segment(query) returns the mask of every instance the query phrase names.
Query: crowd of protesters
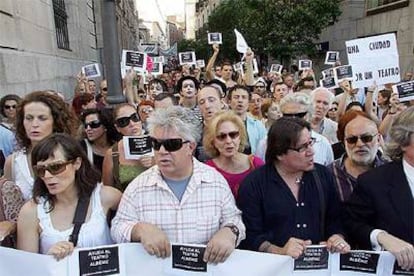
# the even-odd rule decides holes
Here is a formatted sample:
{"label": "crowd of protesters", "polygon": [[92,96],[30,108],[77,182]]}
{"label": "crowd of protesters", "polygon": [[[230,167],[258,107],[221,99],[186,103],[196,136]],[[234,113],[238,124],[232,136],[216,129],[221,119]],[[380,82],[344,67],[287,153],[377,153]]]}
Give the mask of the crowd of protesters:
{"label": "crowd of protesters", "polygon": [[[20,97],[9,93],[0,100],[2,122],[0,127],[1,167],[3,176],[0,181],[0,235],[3,245],[31,252],[53,255],[58,260],[70,254],[74,248],[125,242],[141,242],[148,254],[164,258],[171,254],[170,243],[194,243],[207,245],[203,260],[214,263],[225,261],[235,248],[300,257],[308,245],[325,244],[330,252],[348,253],[351,249],[386,250],[392,253],[403,268],[414,270],[414,109],[409,102],[401,102],[388,84],[379,88],[375,83],[364,89],[353,88],[351,81],[343,81],[337,89],[318,87],[314,70],[269,72],[264,67],[258,75],[253,72],[254,53],[249,49],[245,56],[245,73],[236,72],[230,61],[217,61],[220,48],[215,43],[212,56],[205,69],[183,65],[161,75],[143,78],[133,70],[127,70],[122,89],[127,102],[116,106],[109,106],[107,84],[79,75],[70,102],[55,90],[36,91]],[[153,155],[130,160],[122,136],[150,136]],[[74,213],[84,212],[84,223],[73,224]]]}

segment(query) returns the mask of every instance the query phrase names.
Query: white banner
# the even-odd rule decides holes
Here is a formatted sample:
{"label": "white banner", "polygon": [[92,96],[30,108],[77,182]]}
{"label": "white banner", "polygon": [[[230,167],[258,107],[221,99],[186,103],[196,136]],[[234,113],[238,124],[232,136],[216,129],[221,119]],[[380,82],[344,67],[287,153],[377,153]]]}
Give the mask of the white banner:
{"label": "white banner", "polygon": [[353,86],[358,88],[367,87],[373,84],[374,80],[379,85],[390,83],[396,83],[400,82],[401,76],[399,66],[399,56],[395,34],[388,34],[364,38],[346,41],[346,49],[348,57],[349,65],[352,65],[353,73]]}
{"label": "white banner", "polygon": [[[91,248],[76,249],[70,256],[60,261],[55,261],[51,256],[31,253],[0,247],[0,275],[54,275],[65,276],[80,275],[84,276],[91,275],[143,275],[150,276],[173,275],[181,276],[194,275],[199,275],[275,276],[306,275],[322,276],[327,275],[341,276],[366,275],[413,275],[414,271],[403,271],[395,267],[395,258],[387,252],[354,251],[350,254],[341,255],[337,254],[324,254],[322,250],[315,247],[302,260],[300,264],[294,262],[292,258],[285,256],[241,250],[235,250],[225,262],[217,265],[206,264],[206,271],[190,271],[186,269],[174,267],[175,262],[171,257],[163,259],[149,255],[139,243],[131,243]],[[179,261],[185,262],[197,257],[192,249],[195,245],[179,245],[180,249],[184,248],[183,252],[189,255],[188,259],[182,257]],[[316,269],[307,269],[314,267],[319,267],[322,259],[327,259],[328,267]],[[310,266],[303,265],[307,260],[311,262]]]}

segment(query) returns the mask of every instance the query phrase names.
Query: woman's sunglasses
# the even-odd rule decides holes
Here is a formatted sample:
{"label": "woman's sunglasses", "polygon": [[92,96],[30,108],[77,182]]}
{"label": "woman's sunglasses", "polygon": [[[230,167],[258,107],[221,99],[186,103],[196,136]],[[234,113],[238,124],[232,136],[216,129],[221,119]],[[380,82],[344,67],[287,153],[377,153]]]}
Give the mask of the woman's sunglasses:
{"label": "woman's sunglasses", "polygon": [[152,137],[151,138],[152,147],[157,151],[160,150],[161,146],[164,146],[165,150],[170,152],[174,152],[177,151],[182,148],[183,144],[188,143],[189,143],[189,141],[185,141],[180,138],[166,139],[156,139]]}
{"label": "woman's sunglasses", "polygon": [[115,121],[118,126],[122,128],[127,126],[129,125],[131,120],[134,122],[139,122],[140,120],[139,115],[136,113],[134,113],[128,117],[122,117],[115,120],[117,121]]}
{"label": "woman's sunglasses", "polygon": [[216,136],[217,139],[221,141],[223,141],[228,137],[232,138],[230,139],[234,139],[238,137],[239,137],[240,134],[239,131],[231,131],[233,132],[226,133],[222,133]]}
{"label": "woman's sunglasses", "polygon": [[8,109],[6,110],[12,109],[16,109],[16,105],[4,105],[4,109]]}
{"label": "woman's sunglasses", "polygon": [[44,177],[45,175],[46,169],[50,174],[55,175],[59,174],[66,170],[67,165],[72,163],[75,161],[73,160],[68,160],[70,161],[55,163],[47,165],[37,165],[33,166],[33,170],[35,175],[40,177]]}
{"label": "woman's sunglasses", "polygon": [[89,127],[93,129],[99,128],[102,124],[99,120],[95,120],[87,123],[85,121],[84,126],[84,128],[87,129]]}

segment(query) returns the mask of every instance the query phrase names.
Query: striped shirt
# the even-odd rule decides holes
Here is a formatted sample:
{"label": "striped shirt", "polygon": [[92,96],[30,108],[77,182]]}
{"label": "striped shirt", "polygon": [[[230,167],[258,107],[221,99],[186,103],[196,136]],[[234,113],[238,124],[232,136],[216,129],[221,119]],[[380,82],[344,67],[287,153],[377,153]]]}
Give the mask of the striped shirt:
{"label": "striped shirt", "polygon": [[245,228],[241,219],[241,211],[236,207],[234,198],[226,181],[221,174],[214,169],[200,162],[193,158],[193,173],[181,201],[179,201],[163,179],[158,166],[154,166],[141,174],[130,183],[124,193],[115,218],[112,222],[112,227],[111,231],[113,239],[118,243],[130,242],[132,230],[135,224],[142,222],[154,224],[166,233],[171,243],[185,243],[206,244],[219,229],[228,224],[234,224],[240,232],[237,244],[245,238]]}

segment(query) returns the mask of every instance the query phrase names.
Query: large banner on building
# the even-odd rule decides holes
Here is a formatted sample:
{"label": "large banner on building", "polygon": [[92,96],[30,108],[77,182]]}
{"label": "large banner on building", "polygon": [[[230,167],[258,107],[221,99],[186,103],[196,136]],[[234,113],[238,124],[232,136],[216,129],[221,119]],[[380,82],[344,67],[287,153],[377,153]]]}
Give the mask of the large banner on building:
{"label": "large banner on building", "polygon": [[205,247],[198,245],[173,245],[171,257],[163,259],[148,255],[140,243],[131,243],[91,248],[76,249],[69,257],[57,262],[50,256],[30,253],[7,248],[0,248],[0,275],[55,275],[64,276],[117,275],[134,275],[157,276],[166,275],[187,276],[212,276],[221,275],[226,276],[230,275],[245,276],[284,276],[305,275],[326,276],[330,275],[337,276],[351,276],[376,275],[380,276],[397,275],[414,275],[414,271],[404,271],[396,265],[394,256],[387,252],[353,251],[349,254],[329,254],[324,247],[319,246],[311,247],[307,253],[296,260],[286,256],[240,250],[235,250],[227,260],[223,263],[215,265],[206,264],[201,260]]}
{"label": "large banner on building", "polygon": [[352,65],[353,75],[353,86],[359,88],[371,86],[375,80],[377,85],[382,85],[388,83],[396,83],[400,82],[401,77],[399,65],[399,57],[395,33],[381,35],[347,41],[346,42],[346,49],[349,65]]}

